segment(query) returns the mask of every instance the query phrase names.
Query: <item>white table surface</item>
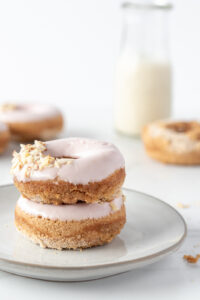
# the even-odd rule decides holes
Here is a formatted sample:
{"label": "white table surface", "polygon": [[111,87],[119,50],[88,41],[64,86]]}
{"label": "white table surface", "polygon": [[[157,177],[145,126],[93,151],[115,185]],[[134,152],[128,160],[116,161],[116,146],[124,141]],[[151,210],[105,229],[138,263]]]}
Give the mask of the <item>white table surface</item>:
{"label": "white table surface", "polygon": [[[91,117],[90,122],[79,128],[78,122],[71,122],[71,127],[68,131],[70,136],[84,136],[95,137],[114,142],[120,149],[125,156],[127,175],[125,186],[136,190],[151,194],[173,205],[184,217],[188,226],[188,236],[182,247],[177,252],[161,261],[147,267],[111,277],[94,281],[75,283],[62,283],[42,281],[20,277],[0,271],[0,299],[4,300],[17,299],[25,300],[40,299],[46,300],[57,299],[123,299],[163,299],[182,299],[199,299],[200,289],[200,264],[192,265],[185,262],[182,258],[184,254],[193,254],[200,253],[200,167],[179,167],[163,165],[154,161],[147,157],[144,151],[143,146],[140,140],[117,135],[113,133],[109,122],[104,122],[103,129],[99,119]],[[12,181],[9,171],[11,151],[19,145],[12,144],[4,155],[0,159],[0,184],[5,184]],[[178,208],[177,203],[189,204],[189,208]]]}

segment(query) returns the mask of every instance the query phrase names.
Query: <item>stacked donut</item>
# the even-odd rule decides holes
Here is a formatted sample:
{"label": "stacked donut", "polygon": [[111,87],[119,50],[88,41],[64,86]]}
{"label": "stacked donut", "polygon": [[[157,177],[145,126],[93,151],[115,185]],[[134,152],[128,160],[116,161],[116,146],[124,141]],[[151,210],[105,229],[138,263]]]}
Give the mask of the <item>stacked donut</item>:
{"label": "stacked donut", "polygon": [[71,249],[84,248],[100,245],[110,242],[117,234],[119,234],[125,223],[126,219],[124,200],[121,189],[125,176],[125,170],[123,157],[117,148],[112,144],[95,140],[80,138],[69,138],[67,139],[57,140],[44,143],[37,141],[32,145],[21,145],[21,149],[19,153],[15,152],[12,164],[12,173],[14,178],[14,182],[21,194],[16,206],[15,213],[15,222],[17,229],[34,242],[43,247],[59,249],[67,248]]}

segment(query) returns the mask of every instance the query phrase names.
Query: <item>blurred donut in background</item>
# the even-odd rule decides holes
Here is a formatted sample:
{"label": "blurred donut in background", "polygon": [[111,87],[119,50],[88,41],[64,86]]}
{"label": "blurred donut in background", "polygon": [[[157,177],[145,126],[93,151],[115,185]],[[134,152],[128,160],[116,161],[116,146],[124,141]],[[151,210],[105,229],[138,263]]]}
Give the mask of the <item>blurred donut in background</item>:
{"label": "blurred donut in background", "polygon": [[142,137],[147,154],[152,158],[164,163],[172,164],[185,165],[200,165],[200,123],[196,121],[157,121],[147,125],[143,130]]}
{"label": "blurred donut in background", "polygon": [[11,135],[11,139],[16,141],[23,142],[30,142],[36,139],[44,140],[48,140],[56,137],[62,130],[64,121],[61,112],[56,108],[50,105],[42,104],[25,104],[23,103],[19,104],[11,103],[0,105],[0,121],[5,123],[9,127]]}
{"label": "blurred donut in background", "polygon": [[6,149],[10,140],[10,135],[8,127],[4,123],[0,122],[0,154],[2,154]]}

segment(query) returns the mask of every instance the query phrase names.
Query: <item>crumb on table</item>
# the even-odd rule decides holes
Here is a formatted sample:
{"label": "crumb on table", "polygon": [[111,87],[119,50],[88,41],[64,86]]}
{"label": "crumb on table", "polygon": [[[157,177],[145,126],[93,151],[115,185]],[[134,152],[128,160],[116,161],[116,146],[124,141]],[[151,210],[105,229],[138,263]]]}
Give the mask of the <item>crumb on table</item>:
{"label": "crumb on table", "polygon": [[195,257],[191,255],[185,255],[184,254],[183,259],[187,260],[188,263],[193,263],[191,264],[197,263],[200,257],[200,254],[197,254]]}
{"label": "crumb on table", "polygon": [[177,202],[177,207],[180,208],[189,208],[190,206],[191,205],[184,204],[179,202],[178,204]]}

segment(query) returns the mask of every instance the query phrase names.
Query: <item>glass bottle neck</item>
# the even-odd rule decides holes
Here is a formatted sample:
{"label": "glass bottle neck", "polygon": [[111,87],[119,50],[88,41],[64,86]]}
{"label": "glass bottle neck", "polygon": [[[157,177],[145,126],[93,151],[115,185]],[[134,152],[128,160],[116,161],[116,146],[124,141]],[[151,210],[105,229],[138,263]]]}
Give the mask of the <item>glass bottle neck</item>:
{"label": "glass bottle neck", "polygon": [[124,24],[123,29],[121,50],[131,55],[135,55],[139,59],[148,59],[167,60],[169,59],[168,38],[168,12],[164,10],[152,9],[133,9],[129,10],[125,9],[124,14]]}

